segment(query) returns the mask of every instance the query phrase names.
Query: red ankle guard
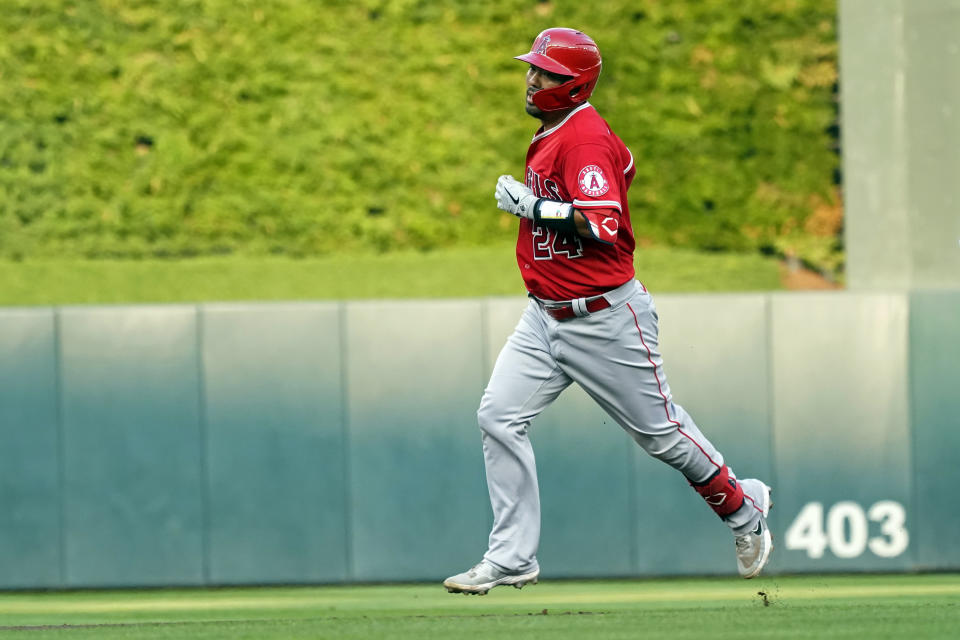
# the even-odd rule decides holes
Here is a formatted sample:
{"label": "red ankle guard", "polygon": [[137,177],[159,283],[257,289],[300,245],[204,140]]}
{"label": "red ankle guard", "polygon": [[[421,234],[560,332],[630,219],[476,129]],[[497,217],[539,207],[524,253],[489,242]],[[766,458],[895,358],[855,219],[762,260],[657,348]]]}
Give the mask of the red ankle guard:
{"label": "red ankle guard", "polygon": [[700,484],[689,483],[705,500],[718,516],[724,518],[736,512],[744,503],[744,496],[743,491],[736,479],[730,477],[728,467],[725,465],[704,483]]}

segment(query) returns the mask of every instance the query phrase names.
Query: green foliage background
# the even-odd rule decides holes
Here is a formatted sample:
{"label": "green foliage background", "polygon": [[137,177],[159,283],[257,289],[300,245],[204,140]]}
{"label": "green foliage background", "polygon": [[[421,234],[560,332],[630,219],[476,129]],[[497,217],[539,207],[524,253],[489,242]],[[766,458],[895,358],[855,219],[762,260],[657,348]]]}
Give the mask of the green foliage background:
{"label": "green foliage background", "polygon": [[324,255],[344,250],[420,249],[499,242],[514,235],[515,220],[495,209],[492,191],[498,174],[522,174],[526,144],[538,123],[523,112],[524,65],[511,57],[526,51],[537,32],[549,26],[576,26],[597,39],[606,65],[592,102],[634,152],[639,173],[630,194],[634,228],[642,244],[669,244],[699,249],[791,253],[827,270],[839,265],[835,82],[837,54],[834,0],[614,0],[600,4],[569,0],[472,2],[409,0],[5,0],[0,27],[0,257],[139,257],[244,254]]}

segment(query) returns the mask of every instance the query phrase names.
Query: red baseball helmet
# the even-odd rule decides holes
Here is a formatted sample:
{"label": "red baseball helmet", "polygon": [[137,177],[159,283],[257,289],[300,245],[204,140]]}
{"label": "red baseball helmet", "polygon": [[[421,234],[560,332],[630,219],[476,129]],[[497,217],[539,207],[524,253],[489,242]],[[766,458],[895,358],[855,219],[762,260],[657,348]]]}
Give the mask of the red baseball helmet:
{"label": "red baseball helmet", "polygon": [[550,72],[571,77],[568,81],[556,87],[535,92],[532,97],[533,104],[542,111],[554,111],[574,107],[585,102],[593,92],[600,74],[602,62],[599,50],[595,42],[587,35],[577,30],[566,28],[551,28],[540,32],[528,53],[515,58]]}

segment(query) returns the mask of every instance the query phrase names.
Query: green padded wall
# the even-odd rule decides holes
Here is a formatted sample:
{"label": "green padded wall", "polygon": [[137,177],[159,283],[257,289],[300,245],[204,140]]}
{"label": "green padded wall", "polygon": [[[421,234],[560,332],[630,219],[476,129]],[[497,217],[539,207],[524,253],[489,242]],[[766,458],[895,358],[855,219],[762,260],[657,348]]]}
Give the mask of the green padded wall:
{"label": "green padded wall", "polygon": [[273,582],[334,582],[348,579],[344,418],[343,405],[340,306],[333,304],[204,305],[202,312],[203,387],[206,400],[209,552],[209,580],[216,583]]}
{"label": "green padded wall", "polygon": [[347,418],[350,433],[349,458],[352,577],[358,580],[404,580],[435,579],[470,568],[483,554],[491,521],[490,506],[484,506],[486,491],[476,412],[484,383],[481,341],[481,304],[477,301],[351,303],[347,308],[345,319]]}
{"label": "green padded wall", "polygon": [[[475,412],[494,360],[527,302],[520,297],[481,300],[123,307],[0,309],[0,588],[21,588],[410,580],[436,581],[477,561],[485,548],[491,519]],[[778,545],[769,572],[960,569],[960,503],[951,497],[957,474],[960,353],[960,290],[898,294],[840,292],[657,296],[665,368],[675,399],[689,411],[739,475],[764,477],[774,488],[773,527]],[[575,385],[546,410],[531,430],[540,473],[544,525],[540,554],[545,577],[735,573],[730,535],[675,471],[648,457]]]}
{"label": "green padded wall", "polygon": [[72,586],[112,586],[150,584],[202,584],[204,481],[201,471],[204,452],[200,426],[200,394],[197,348],[197,313],[194,307],[185,306],[68,308],[60,311],[60,335],[62,384],[66,566],[65,584]]}
{"label": "green padded wall", "polygon": [[[914,522],[908,412],[907,341],[907,303],[904,295],[834,293],[774,294],[772,300],[773,449],[778,477],[774,525],[779,533],[774,569],[782,571],[861,570],[898,570],[911,567],[914,552],[908,541]],[[897,507],[905,519],[908,546],[899,549],[903,537],[898,514],[887,512]]]}
{"label": "green padded wall", "polygon": [[631,456],[636,445],[623,431],[580,387],[574,383],[539,418],[531,429],[531,439],[536,452],[541,500],[542,536],[538,557],[545,577],[586,577],[598,575],[619,576],[634,575],[636,570],[634,479],[631,467]]}
{"label": "green padded wall", "polygon": [[960,291],[948,292],[921,291],[912,293],[910,299],[910,353],[913,461],[915,484],[913,498],[915,521],[924,524],[913,531],[917,568],[926,569],[960,568],[960,502],[957,498],[957,489],[960,485],[960,335]]}
{"label": "green padded wall", "polygon": [[58,391],[56,381],[56,345],[54,312],[49,309],[0,310],[0,586],[10,588],[60,586],[62,582],[60,475],[61,463],[58,424]]}
{"label": "green padded wall", "polygon": [[485,351],[484,378],[484,388],[497,358],[508,337],[512,334],[529,302],[529,298],[511,297],[505,298],[488,298],[484,300],[483,314],[484,324],[482,337]]}

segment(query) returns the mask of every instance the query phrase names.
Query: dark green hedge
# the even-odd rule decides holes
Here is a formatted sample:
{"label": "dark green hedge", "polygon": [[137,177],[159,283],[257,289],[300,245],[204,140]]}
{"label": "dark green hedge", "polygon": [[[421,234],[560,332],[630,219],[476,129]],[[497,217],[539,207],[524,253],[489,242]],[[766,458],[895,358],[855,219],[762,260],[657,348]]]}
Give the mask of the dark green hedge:
{"label": "dark green hedge", "polygon": [[603,3],[498,1],[494,2],[227,0],[6,0],[0,22],[0,256],[181,256],[234,252],[304,255],[346,250],[478,244],[513,236],[515,221],[495,208],[492,189],[499,173],[521,175],[525,150],[537,122],[523,114],[523,64],[513,60],[543,27],[576,26],[596,37],[606,66],[592,101],[634,152],[639,172],[630,197],[640,240],[710,249],[794,252],[823,266],[836,266],[839,218],[836,190],[836,37],[834,0],[617,0]]}

